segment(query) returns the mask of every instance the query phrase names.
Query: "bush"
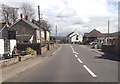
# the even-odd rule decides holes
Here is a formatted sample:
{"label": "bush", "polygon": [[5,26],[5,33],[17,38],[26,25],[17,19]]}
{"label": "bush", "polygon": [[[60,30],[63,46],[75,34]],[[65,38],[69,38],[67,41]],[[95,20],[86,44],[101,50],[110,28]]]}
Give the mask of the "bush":
{"label": "bush", "polygon": [[33,48],[28,47],[25,52],[26,52],[27,56],[29,54],[34,55],[35,54],[35,50],[31,49]]}

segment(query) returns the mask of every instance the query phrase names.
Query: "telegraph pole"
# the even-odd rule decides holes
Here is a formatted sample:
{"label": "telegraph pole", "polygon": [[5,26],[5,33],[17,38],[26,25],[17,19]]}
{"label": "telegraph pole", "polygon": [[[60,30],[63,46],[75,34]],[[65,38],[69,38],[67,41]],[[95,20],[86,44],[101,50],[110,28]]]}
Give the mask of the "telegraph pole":
{"label": "telegraph pole", "polygon": [[109,20],[108,22],[108,44],[109,42]]}
{"label": "telegraph pole", "polygon": [[56,26],[56,40],[57,38],[57,24]]}
{"label": "telegraph pole", "polygon": [[40,56],[41,54],[41,27],[40,14],[40,6],[38,4],[38,14],[39,20],[39,24],[40,36]]}
{"label": "telegraph pole", "polygon": [[38,4],[38,14],[39,20],[39,24],[40,36],[40,44],[41,42],[41,25],[40,14],[40,6]]}

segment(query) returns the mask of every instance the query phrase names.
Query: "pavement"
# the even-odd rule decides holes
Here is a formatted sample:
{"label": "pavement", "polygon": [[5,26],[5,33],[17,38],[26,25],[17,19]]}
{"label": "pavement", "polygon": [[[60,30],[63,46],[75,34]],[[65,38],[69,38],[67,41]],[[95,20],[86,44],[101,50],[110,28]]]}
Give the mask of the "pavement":
{"label": "pavement", "polygon": [[16,64],[8,66],[4,68],[2,68],[2,81],[4,81],[14,76],[23,72],[28,69],[29,69],[38,64],[42,62],[43,61],[47,60],[48,58],[52,56],[53,52],[57,50],[60,46],[58,45],[57,47],[49,51],[43,55],[38,56],[31,59],[28,59],[24,61],[22,61]]}
{"label": "pavement", "polygon": [[[100,54],[94,52],[86,48],[85,46],[81,45],[62,44],[61,47],[57,48],[55,51],[51,52],[53,54],[49,57],[44,56],[47,58],[45,60],[40,62],[33,66],[25,70],[20,73],[13,76],[8,79],[4,80],[4,82],[118,82],[118,61],[102,58],[104,57]],[[40,60],[35,59],[34,62]],[[24,64],[25,66],[27,65],[25,64]],[[30,61],[29,63],[31,63]]]}
{"label": "pavement", "polygon": [[88,49],[92,51],[101,55],[102,55],[106,54],[100,50],[102,49],[94,49],[90,47],[92,46],[88,45],[82,45],[83,47]]}

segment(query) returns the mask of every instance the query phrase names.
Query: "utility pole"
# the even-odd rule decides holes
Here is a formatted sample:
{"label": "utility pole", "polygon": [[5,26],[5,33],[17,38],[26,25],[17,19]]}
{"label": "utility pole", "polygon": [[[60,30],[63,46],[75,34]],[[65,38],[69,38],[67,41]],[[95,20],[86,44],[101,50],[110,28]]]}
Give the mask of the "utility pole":
{"label": "utility pole", "polygon": [[38,4],[38,14],[39,20],[39,24],[40,36],[40,44],[41,42],[41,25],[40,14],[40,6]]}
{"label": "utility pole", "polygon": [[57,24],[56,26],[56,40],[57,38]]}
{"label": "utility pole", "polygon": [[108,44],[109,42],[109,20],[108,22]]}
{"label": "utility pole", "polygon": [[40,14],[40,6],[38,4],[38,14],[39,20],[39,24],[40,36],[40,56],[41,54],[41,27]]}

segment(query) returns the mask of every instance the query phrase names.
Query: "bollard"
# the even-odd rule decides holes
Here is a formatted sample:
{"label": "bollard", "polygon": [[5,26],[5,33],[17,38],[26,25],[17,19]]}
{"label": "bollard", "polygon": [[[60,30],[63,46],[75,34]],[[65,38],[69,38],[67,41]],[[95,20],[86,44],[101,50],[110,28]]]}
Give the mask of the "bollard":
{"label": "bollard", "polygon": [[49,45],[48,43],[47,49],[49,50]]}
{"label": "bollard", "polygon": [[19,63],[21,60],[21,56],[19,54],[18,59]]}

